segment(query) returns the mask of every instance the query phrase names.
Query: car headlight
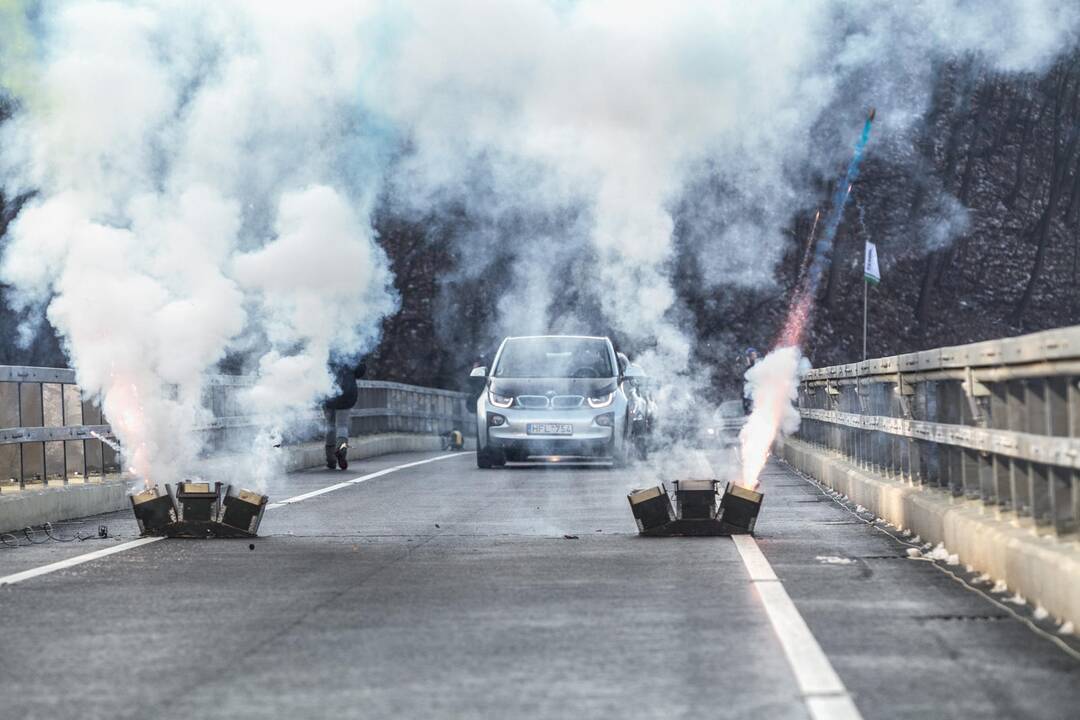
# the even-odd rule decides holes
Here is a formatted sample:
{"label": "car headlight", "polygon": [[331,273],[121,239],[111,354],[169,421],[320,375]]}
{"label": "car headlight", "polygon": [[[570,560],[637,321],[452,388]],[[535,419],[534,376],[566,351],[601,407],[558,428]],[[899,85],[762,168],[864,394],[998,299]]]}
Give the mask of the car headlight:
{"label": "car headlight", "polygon": [[707,428],[706,433],[707,431],[707,434],[711,435],[715,434],[715,429],[713,428]]}
{"label": "car headlight", "polygon": [[589,397],[587,401],[590,407],[596,409],[607,407],[611,405],[614,401],[615,393],[613,392],[599,397]]}
{"label": "car headlight", "polygon": [[514,399],[512,396],[502,395],[496,393],[492,391],[489,391],[488,396],[490,403],[496,407],[501,408],[509,408],[513,403]]}

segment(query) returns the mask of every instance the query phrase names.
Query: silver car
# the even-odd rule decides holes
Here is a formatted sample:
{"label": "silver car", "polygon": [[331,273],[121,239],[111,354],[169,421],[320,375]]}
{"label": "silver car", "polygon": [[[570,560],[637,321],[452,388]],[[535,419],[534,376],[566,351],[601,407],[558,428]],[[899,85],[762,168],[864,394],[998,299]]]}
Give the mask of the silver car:
{"label": "silver car", "polygon": [[520,462],[535,458],[608,458],[617,465],[626,464],[633,442],[633,424],[629,418],[628,384],[624,391],[624,381],[634,381],[642,376],[641,370],[631,364],[622,368],[611,341],[605,337],[565,336],[507,337],[502,343],[490,368],[478,367],[471,372],[472,377],[485,379],[485,386],[477,401],[478,442],[477,465],[481,468],[501,466],[508,461]]}
{"label": "silver car", "polygon": [[705,426],[701,440],[706,445],[718,444],[725,446],[737,445],[739,441],[739,434],[747,419],[744,413],[744,407],[742,401],[738,400],[723,401]]}

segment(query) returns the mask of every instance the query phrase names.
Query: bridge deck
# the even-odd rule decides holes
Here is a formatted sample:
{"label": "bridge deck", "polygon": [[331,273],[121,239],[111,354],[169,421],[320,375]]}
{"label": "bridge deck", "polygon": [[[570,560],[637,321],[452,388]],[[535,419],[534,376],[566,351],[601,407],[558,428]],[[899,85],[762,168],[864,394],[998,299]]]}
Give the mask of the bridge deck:
{"label": "bridge deck", "polygon": [[[740,553],[730,538],[646,539],[637,537],[624,496],[628,489],[655,479],[596,468],[476,470],[470,453],[401,470],[268,511],[254,550],[246,542],[165,540],[0,588],[0,635],[5,661],[0,683],[6,717],[296,718],[301,717],[669,717],[692,716],[799,718],[809,716],[791,664]],[[764,477],[765,502],[756,542],[864,717],[1069,717],[1080,699],[1080,664],[979,595],[966,590],[926,563],[907,560],[902,546],[858,521],[808,483],[775,464]],[[357,465],[346,474],[320,470],[294,474],[270,493],[276,501],[430,456],[387,456]],[[111,540],[42,545],[0,552],[0,577],[119,543]],[[130,540],[135,531],[126,514],[99,519]]]}

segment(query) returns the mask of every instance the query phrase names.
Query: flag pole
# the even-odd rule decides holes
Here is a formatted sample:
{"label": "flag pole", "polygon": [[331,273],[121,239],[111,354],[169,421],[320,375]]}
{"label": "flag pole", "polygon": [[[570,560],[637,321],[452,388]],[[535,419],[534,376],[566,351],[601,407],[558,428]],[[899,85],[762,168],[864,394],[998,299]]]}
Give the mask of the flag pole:
{"label": "flag pole", "polygon": [[869,282],[864,274],[864,290],[863,335],[863,360],[867,360],[867,320],[868,298],[868,288]]}

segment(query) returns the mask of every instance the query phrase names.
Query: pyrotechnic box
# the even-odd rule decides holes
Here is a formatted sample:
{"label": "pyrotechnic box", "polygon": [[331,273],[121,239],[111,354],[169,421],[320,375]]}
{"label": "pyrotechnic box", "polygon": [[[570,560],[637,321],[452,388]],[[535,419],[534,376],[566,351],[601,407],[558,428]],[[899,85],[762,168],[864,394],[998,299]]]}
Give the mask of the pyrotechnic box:
{"label": "pyrotechnic box", "polygon": [[732,533],[749,533],[753,531],[763,498],[763,494],[728,481],[720,503],[720,519],[726,530]]}
{"label": "pyrotechnic box", "polygon": [[161,534],[164,528],[177,521],[178,513],[175,501],[170,487],[167,485],[163,488],[156,486],[130,496],[134,514],[138,524],[141,534]]}
{"label": "pyrotechnic box", "polygon": [[679,520],[712,520],[716,514],[716,481],[711,479],[704,480],[698,479],[674,480],[676,503],[676,514]]}
{"label": "pyrotechnic box", "polygon": [[180,519],[185,522],[211,522],[217,520],[220,510],[220,503],[221,483],[211,484],[207,482],[184,481],[178,484],[176,494],[177,504],[179,508]]}
{"label": "pyrotechnic box", "polygon": [[268,497],[248,490],[239,489],[234,492],[231,486],[227,490],[224,499],[224,512],[222,518],[222,524],[235,528],[254,535],[256,534],[268,501]]}
{"label": "pyrotechnic box", "polygon": [[651,488],[634,490],[627,496],[640,533],[660,528],[676,519],[665,487],[661,485]]}

